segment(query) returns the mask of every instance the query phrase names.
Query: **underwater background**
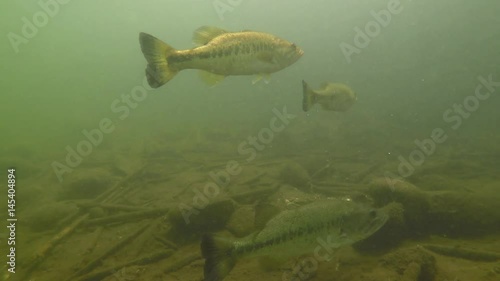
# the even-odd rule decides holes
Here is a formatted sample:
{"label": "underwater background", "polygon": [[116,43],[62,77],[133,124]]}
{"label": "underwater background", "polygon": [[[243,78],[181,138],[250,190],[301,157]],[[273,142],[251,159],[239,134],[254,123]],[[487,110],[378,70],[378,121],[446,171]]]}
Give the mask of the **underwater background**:
{"label": "underwater background", "polygon": [[[258,200],[313,202],[315,197],[347,197],[381,208],[391,202],[401,203],[406,210],[418,208],[416,217],[405,217],[406,227],[401,235],[377,237],[365,254],[346,249],[344,266],[322,264],[311,280],[425,280],[499,280],[498,258],[492,261],[456,258],[462,254],[440,255],[415,247],[419,243],[470,248],[500,253],[500,212],[497,208],[500,192],[500,2],[493,0],[474,1],[386,0],[325,1],[201,0],[89,1],[65,0],[17,1],[7,0],[0,2],[1,33],[0,160],[2,219],[7,225],[8,168],[16,168],[16,274],[9,273],[5,266],[0,280],[200,280],[203,274],[203,260],[193,258],[192,263],[165,271],[174,262],[162,257],[156,262],[112,267],[143,256],[161,245],[170,245],[173,253],[199,255],[199,236],[206,231],[227,231],[241,235],[252,233],[227,224],[235,220],[243,221]],[[150,89],[144,79],[145,62],[138,40],[139,31],[151,34],[178,49],[193,49],[192,32],[203,25],[215,26],[231,31],[252,30],[270,33],[292,42],[304,50],[304,56],[291,66],[271,75],[271,81],[252,84],[252,76],[231,76],[212,88],[202,82],[196,70],[185,70],[159,89]],[[302,79],[318,89],[323,81],[348,84],[357,94],[358,100],[348,112],[328,112],[317,106],[305,113],[302,109]],[[216,197],[208,198],[213,209],[198,208],[202,222],[182,226],[182,214],[167,220],[167,206],[178,211],[180,202],[193,203],[195,187],[202,191],[208,181],[219,184]],[[74,274],[116,242],[134,232],[136,226],[149,227],[129,240],[139,244],[102,258],[104,268],[114,268],[108,275],[78,279],[98,268]],[[281,270],[266,272],[244,262],[226,280],[282,279]],[[381,270],[378,261],[393,262],[398,254],[408,257],[414,255],[423,269],[412,278],[404,269],[415,261]],[[8,228],[1,227],[2,267],[9,261]],[[109,224],[95,220],[126,213],[154,211]],[[225,178],[223,171],[236,162],[242,170]],[[52,238],[71,225],[69,236],[51,244]],[[277,118],[283,121],[284,130],[273,131],[269,123]],[[134,277],[115,274],[133,266]],[[238,203],[211,204],[227,196]],[[374,186],[391,185],[391,190],[373,192]],[[98,205],[105,204],[136,207],[129,210]],[[430,208],[447,220],[425,220],[435,215]],[[396,181],[403,195],[393,196]],[[386,241],[393,238],[401,242],[394,246]],[[424,207],[408,203],[423,200]],[[36,255],[48,243],[50,250]],[[285,121],[282,112],[292,114]],[[373,277],[361,273],[373,271]],[[400,227],[387,233],[398,233]]]}

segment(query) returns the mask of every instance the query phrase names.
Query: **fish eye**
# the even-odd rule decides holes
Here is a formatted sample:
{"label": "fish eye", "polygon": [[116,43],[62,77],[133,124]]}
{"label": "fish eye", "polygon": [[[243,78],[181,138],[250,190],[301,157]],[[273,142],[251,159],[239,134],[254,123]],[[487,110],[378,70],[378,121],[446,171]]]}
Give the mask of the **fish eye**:
{"label": "fish eye", "polygon": [[297,47],[295,43],[292,43],[291,47],[295,49]]}
{"label": "fish eye", "polygon": [[372,210],[369,212],[369,216],[373,218],[375,218],[377,214],[376,211],[377,210]]}

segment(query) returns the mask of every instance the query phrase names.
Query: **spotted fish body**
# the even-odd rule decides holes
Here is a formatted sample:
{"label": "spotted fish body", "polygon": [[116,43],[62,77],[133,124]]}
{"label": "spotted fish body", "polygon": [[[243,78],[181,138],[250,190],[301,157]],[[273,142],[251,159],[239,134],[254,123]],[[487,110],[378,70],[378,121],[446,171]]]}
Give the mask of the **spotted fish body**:
{"label": "spotted fish body", "polygon": [[269,221],[261,231],[236,241],[229,241],[222,238],[207,235],[203,237],[201,246],[202,254],[205,259],[205,281],[220,281],[227,275],[235,264],[237,259],[243,257],[268,256],[280,260],[308,253],[313,253],[317,247],[327,243],[327,247],[336,248],[354,243],[368,237],[377,231],[387,220],[387,215],[381,211],[351,202],[338,200],[324,200],[303,206],[294,210],[284,211]]}
{"label": "spotted fish body", "polygon": [[141,49],[148,62],[146,72],[150,86],[156,88],[168,82],[178,72],[185,69],[197,69],[205,71],[202,77],[208,84],[215,84],[220,81],[226,76],[235,75],[266,75],[280,70],[294,63],[303,55],[303,51],[294,44],[270,34],[252,31],[230,32],[218,28],[205,26],[195,31],[193,38],[199,47],[187,50],[176,50],[160,40],[146,33],[140,33]]}

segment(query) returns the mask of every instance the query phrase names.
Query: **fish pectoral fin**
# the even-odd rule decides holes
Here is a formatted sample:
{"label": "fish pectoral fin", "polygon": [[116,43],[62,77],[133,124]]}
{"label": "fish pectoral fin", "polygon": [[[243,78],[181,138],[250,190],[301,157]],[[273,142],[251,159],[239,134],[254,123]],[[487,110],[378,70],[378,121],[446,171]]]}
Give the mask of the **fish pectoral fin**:
{"label": "fish pectoral fin", "polygon": [[267,84],[269,84],[271,80],[271,74],[267,73],[261,73],[263,74],[259,74],[252,80],[252,84],[255,84],[262,80]]}
{"label": "fish pectoral fin", "polygon": [[193,41],[196,45],[200,46],[205,45],[213,39],[221,35],[229,32],[225,30],[216,27],[210,26],[203,26],[194,31],[193,36]]}
{"label": "fish pectoral fin", "polygon": [[211,86],[214,86],[221,82],[225,77],[224,75],[221,75],[213,73],[207,71],[201,70],[199,73],[200,77],[202,80],[202,81]]}
{"label": "fish pectoral fin", "polygon": [[271,74],[267,73],[265,74],[264,75],[264,81],[267,85],[268,84],[271,82]]}
{"label": "fish pectoral fin", "polygon": [[267,63],[274,64],[277,62],[275,57],[272,52],[259,52],[257,55],[257,59],[263,62]]}

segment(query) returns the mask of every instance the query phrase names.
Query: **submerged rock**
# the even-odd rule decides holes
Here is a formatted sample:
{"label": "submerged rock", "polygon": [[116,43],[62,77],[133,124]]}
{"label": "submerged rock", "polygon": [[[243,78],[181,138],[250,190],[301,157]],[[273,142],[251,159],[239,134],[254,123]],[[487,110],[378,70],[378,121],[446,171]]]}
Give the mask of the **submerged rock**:
{"label": "submerged rock", "polygon": [[404,208],[404,220],[408,230],[417,235],[427,230],[428,214],[430,206],[429,200],[430,198],[429,194],[425,192],[408,182],[402,180],[394,179],[379,178],[374,180],[371,182],[367,193],[374,199],[377,206],[383,206],[392,202],[397,202],[402,204]]}
{"label": "submerged rock", "polygon": [[434,280],[436,273],[436,261],[433,255],[419,248],[412,248],[408,249],[402,249],[386,255],[381,260],[382,265],[398,273],[402,281]]}
{"label": "submerged rock", "polygon": [[281,171],[280,175],[282,182],[293,186],[306,192],[310,192],[310,180],[311,182],[310,176],[307,170],[303,166],[293,161],[289,161],[291,162],[286,163]]}
{"label": "submerged rock", "polygon": [[404,212],[404,221],[405,227],[401,229],[412,235],[425,235],[430,233],[455,237],[474,235],[484,235],[499,232],[500,214],[498,211],[498,204],[500,197],[495,194],[484,195],[484,194],[461,191],[425,191],[421,190],[412,184],[402,180],[380,178],[372,181],[367,192],[374,200],[376,206],[383,206],[393,202],[399,203],[403,206]]}
{"label": "submerged rock", "polygon": [[172,227],[168,234],[168,238],[176,242],[187,241],[193,239],[197,239],[201,234],[209,232],[215,232],[221,230],[225,227],[235,208],[233,201],[229,199],[220,199],[209,203],[203,208],[198,208],[192,205],[186,204],[180,204],[171,211],[168,216]]}
{"label": "submerged rock", "polygon": [[89,169],[80,168],[75,170],[72,174],[68,175],[68,179],[63,182],[63,188],[59,194],[60,199],[91,199],[96,197],[110,187],[114,183],[115,179],[106,169],[95,168]]}
{"label": "submerged rock", "polygon": [[233,213],[228,222],[226,227],[231,233],[237,237],[242,237],[248,235],[254,231],[255,221],[255,212],[253,206],[244,206],[239,208]]}

